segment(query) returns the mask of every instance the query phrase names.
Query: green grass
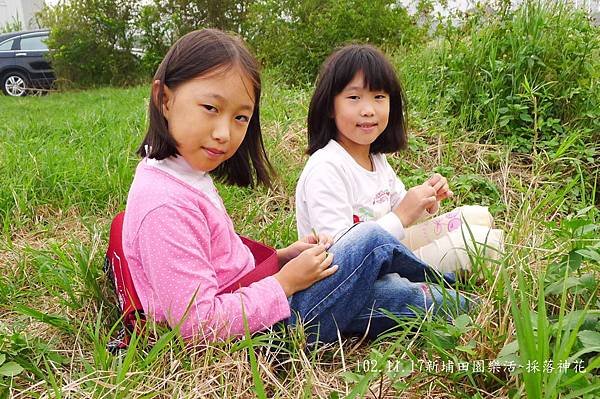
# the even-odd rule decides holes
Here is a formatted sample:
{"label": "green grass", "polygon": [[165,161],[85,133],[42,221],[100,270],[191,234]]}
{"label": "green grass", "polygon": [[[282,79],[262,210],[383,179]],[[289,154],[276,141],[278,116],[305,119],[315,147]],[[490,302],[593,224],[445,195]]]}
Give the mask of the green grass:
{"label": "green grass", "polygon": [[[137,159],[134,152],[144,133],[147,88],[103,89],[18,99],[0,97],[0,265],[0,397],[129,397],[425,397],[597,397],[599,385],[600,321],[598,286],[600,270],[600,224],[597,189],[588,184],[597,180],[598,168],[580,148],[577,140],[565,141],[556,151],[531,154],[513,152],[510,143],[479,144],[480,132],[462,130],[441,102],[438,108],[425,100],[427,83],[414,73],[408,96],[414,99],[410,151],[390,157],[391,163],[408,185],[420,182],[434,170],[447,174],[457,198],[444,205],[445,210],[464,204],[487,204],[493,209],[498,226],[506,231],[506,254],[497,264],[474,255],[474,272],[460,288],[481,297],[479,311],[448,324],[429,315],[417,320],[397,320],[402,328],[373,342],[351,339],[323,348],[304,350],[302,330],[285,335],[279,331],[216,344],[188,346],[174,332],[151,324],[148,331],[135,339],[129,350],[114,357],[104,349],[118,321],[113,294],[101,270],[111,217],[124,208]],[[262,118],[267,149],[280,176],[274,191],[219,186],[219,190],[239,232],[279,247],[296,239],[293,209],[294,186],[304,163],[305,121],[310,91],[302,88],[286,88],[282,79],[266,71]],[[527,362],[554,363],[553,371],[526,369]],[[560,372],[558,364],[568,361],[571,367]],[[583,371],[573,369],[580,359]],[[509,364],[523,365],[510,371]],[[483,370],[473,368],[485,361]]]}

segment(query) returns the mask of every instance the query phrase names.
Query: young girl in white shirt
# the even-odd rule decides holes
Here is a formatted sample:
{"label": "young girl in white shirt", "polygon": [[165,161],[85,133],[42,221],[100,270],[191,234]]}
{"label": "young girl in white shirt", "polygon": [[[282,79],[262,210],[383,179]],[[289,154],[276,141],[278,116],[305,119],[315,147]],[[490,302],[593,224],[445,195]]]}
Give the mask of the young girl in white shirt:
{"label": "young girl in white shirt", "polygon": [[407,147],[406,103],[402,89],[391,64],[380,51],[370,45],[349,45],[333,53],[323,64],[309,109],[308,120],[308,152],[311,156],[300,177],[296,190],[296,216],[299,236],[304,236],[314,230],[338,238],[357,222],[374,221],[404,244],[429,265],[444,273],[472,267],[468,251],[474,251],[477,243],[481,244],[479,252],[495,258],[502,249],[503,231],[493,228],[493,218],[484,206],[464,206],[426,221],[422,221],[438,212],[440,201],[453,196],[446,178],[435,173],[425,182],[407,190],[387,161],[385,153],[394,153]]}

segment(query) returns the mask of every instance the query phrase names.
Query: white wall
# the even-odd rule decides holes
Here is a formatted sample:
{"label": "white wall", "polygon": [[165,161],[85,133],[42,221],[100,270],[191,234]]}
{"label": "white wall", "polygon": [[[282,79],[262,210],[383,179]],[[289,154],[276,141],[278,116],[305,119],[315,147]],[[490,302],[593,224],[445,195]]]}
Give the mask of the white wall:
{"label": "white wall", "polygon": [[13,24],[17,20],[21,22],[22,29],[33,29],[38,28],[35,21],[35,13],[41,10],[44,5],[44,0],[0,0],[0,28],[4,27],[7,24]]}

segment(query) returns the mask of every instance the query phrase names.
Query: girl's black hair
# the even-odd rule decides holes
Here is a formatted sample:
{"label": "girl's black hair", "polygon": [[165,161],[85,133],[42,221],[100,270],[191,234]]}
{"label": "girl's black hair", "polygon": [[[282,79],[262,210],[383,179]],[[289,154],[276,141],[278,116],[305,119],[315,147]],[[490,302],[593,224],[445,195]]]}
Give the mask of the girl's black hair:
{"label": "girl's black hair", "polygon": [[308,146],[307,153],[311,155],[336,137],[337,131],[334,118],[334,97],[340,93],[355,76],[359,72],[363,73],[366,87],[374,91],[385,91],[390,97],[390,108],[388,124],[382,133],[370,146],[370,153],[392,153],[407,147],[407,122],[405,97],[401,86],[393,67],[381,51],[370,45],[347,45],[331,54],[321,67],[315,90],[310,103],[308,115]]}
{"label": "girl's black hair", "polygon": [[[163,114],[163,100],[164,86],[174,90],[181,84],[189,80],[208,73],[226,71],[233,67],[240,67],[247,75],[253,86],[255,102],[253,113],[244,139],[235,154],[216,168],[212,173],[225,182],[242,186],[252,186],[256,183],[252,174],[256,173],[256,182],[269,186],[274,171],[268,159],[263,143],[259,118],[261,83],[258,63],[240,39],[215,29],[203,29],[188,33],[179,39],[169,50],[156,71],[153,81],[157,80],[161,82],[157,93],[151,94],[149,105],[149,125],[145,138],[137,151],[138,155],[160,160],[175,155],[180,155],[177,150],[177,143],[169,132],[168,123]],[[150,153],[145,153],[147,147]]]}

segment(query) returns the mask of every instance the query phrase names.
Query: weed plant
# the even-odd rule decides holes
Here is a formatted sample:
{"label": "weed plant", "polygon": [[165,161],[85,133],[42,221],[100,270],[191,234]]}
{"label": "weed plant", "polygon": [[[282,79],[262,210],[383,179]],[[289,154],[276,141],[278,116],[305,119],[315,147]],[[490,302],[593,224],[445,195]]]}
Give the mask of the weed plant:
{"label": "weed plant", "polygon": [[459,119],[462,128],[480,131],[483,137],[511,144],[516,150],[528,152],[544,149],[556,149],[568,134],[576,131],[580,142],[586,144],[592,142],[592,133],[597,133],[600,127],[598,121],[600,101],[600,63],[598,55],[600,48],[600,29],[592,25],[588,16],[565,1],[526,0],[515,10],[511,10],[510,2],[506,2],[495,12],[491,13],[488,8],[481,8],[465,18],[460,26],[450,24],[440,27],[441,39],[432,54],[436,59],[431,71],[435,89],[448,105],[447,112]]}

